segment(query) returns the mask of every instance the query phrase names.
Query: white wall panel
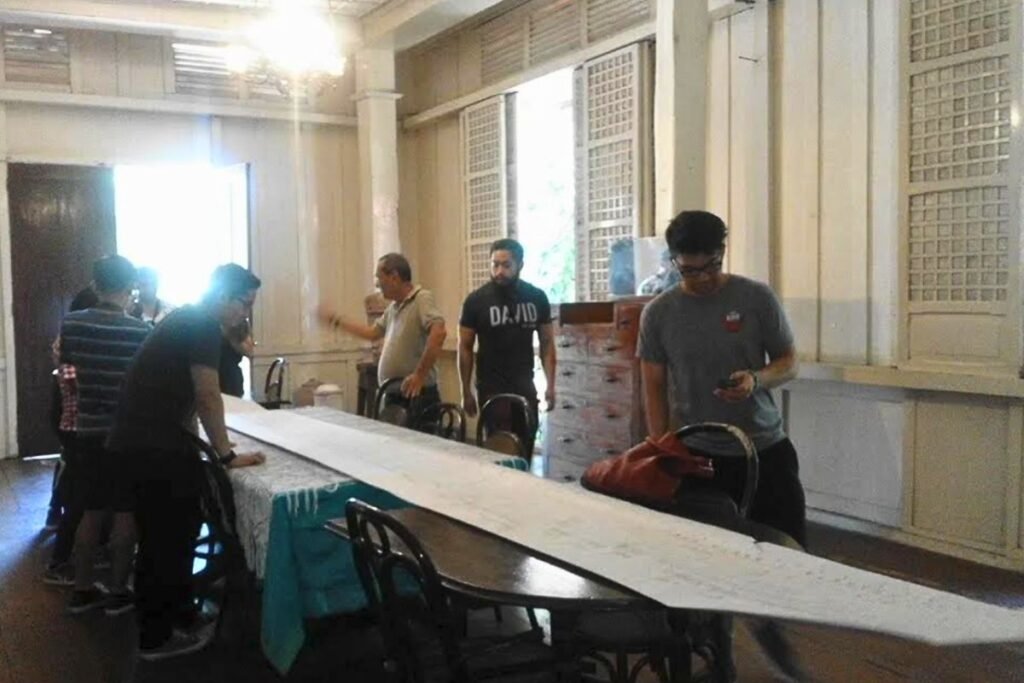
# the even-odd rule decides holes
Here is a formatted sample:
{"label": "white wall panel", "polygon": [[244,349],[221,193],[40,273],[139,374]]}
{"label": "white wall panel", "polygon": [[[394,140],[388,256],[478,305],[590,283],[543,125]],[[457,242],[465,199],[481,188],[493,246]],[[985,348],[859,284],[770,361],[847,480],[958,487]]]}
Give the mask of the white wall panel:
{"label": "white wall panel", "polygon": [[137,112],[92,110],[23,104],[7,104],[7,158],[13,161],[42,161],[56,163],[89,164],[191,163],[210,160],[210,127],[208,118]]}
{"label": "white wall panel", "polygon": [[868,95],[868,3],[863,1],[825,0],[821,3],[821,180],[820,266],[821,288],[820,354],[822,360],[859,364],[867,361],[867,337],[868,123],[869,118]]}
{"label": "white wall panel", "polygon": [[[319,383],[332,383],[342,388],[344,409],[350,412],[356,412],[358,386],[357,365],[363,358],[363,354],[358,351],[345,352],[284,354],[288,362],[285,373],[285,385],[282,390],[282,399],[292,401],[293,392],[308,381],[315,379]],[[253,361],[252,370],[253,383],[252,394],[256,400],[262,400],[267,371],[275,356],[259,356]]]}
{"label": "white wall panel", "polygon": [[914,468],[912,521],[914,528],[967,542],[1002,548],[1005,544],[1009,425],[1007,406],[996,403],[936,399],[918,400],[914,427]]}
{"label": "white wall panel", "polygon": [[802,359],[817,360],[819,323],[819,233],[820,227],[819,194],[820,117],[818,0],[787,0],[778,7],[776,41],[779,60],[776,66],[778,115],[774,127],[777,150],[776,201],[779,238],[778,249],[780,262],[777,289],[792,326],[799,355]]}
{"label": "white wall panel", "polygon": [[[711,25],[708,47],[709,53],[708,59],[707,130],[706,169],[707,209],[715,213],[730,224],[730,186],[731,136],[730,113],[732,96],[731,89],[723,86],[729,83],[731,63],[730,52],[730,21],[718,21]],[[666,226],[658,226],[658,231],[664,231]]]}
{"label": "white wall panel", "polygon": [[438,123],[437,130],[438,165],[434,175],[437,185],[438,202],[437,227],[441,231],[432,238],[435,248],[433,255],[435,266],[434,277],[431,281],[422,283],[429,289],[434,289],[438,304],[445,319],[448,331],[447,347],[454,348],[458,339],[457,325],[462,302],[467,293],[464,281],[464,270],[461,266],[463,250],[460,237],[462,222],[461,208],[462,204],[461,175],[459,158],[455,156],[459,150],[459,124],[457,119],[449,118]]}
{"label": "white wall panel", "polygon": [[899,261],[901,232],[899,223],[900,171],[899,157],[900,99],[901,86],[899,69],[886,67],[898,63],[900,51],[899,4],[888,0],[871,0],[871,69],[870,115],[869,258],[870,262],[869,287],[869,344],[868,363],[876,365],[894,365],[897,360],[897,339],[899,323]]}
{"label": "white wall panel", "polygon": [[118,95],[129,97],[148,97],[163,98],[168,91],[173,90],[173,83],[170,88],[165,82],[165,71],[164,60],[165,38],[158,36],[117,34],[116,47]]}
{"label": "white wall panel", "polygon": [[771,187],[771,166],[769,152],[769,120],[771,105],[769,97],[769,79],[772,65],[768,48],[768,3],[759,3],[751,10],[730,17],[729,91],[730,95],[730,184],[729,237],[728,242],[729,270],[765,282],[771,281],[771,212],[769,206],[769,194]]}
{"label": "white wall panel", "polygon": [[71,83],[73,92],[92,95],[118,95],[118,69],[111,66],[117,62],[117,34],[91,31],[71,31],[68,36],[71,52]]}
{"label": "white wall panel", "polygon": [[900,527],[902,519],[902,480],[904,408],[899,395],[886,397],[877,392],[865,395],[851,395],[839,385],[817,386],[804,383],[788,392],[787,429],[799,452],[802,479],[810,507],[868,520],[891,527]]}
{"label": "white wall panel", "polygon": [[301,135],[283,123],[255,121],[224,121],[221,140],[224,157],[235,163],[250,162],[251,245],[251,267],[263,282],[254,313],[255,330],[258,341],[274,354],[297,350],[301,346],[303,304],[298,280],[300,273],[299,248],[295,230],[299,223],[299,193],[302,180],[299,159],[301,151]]}

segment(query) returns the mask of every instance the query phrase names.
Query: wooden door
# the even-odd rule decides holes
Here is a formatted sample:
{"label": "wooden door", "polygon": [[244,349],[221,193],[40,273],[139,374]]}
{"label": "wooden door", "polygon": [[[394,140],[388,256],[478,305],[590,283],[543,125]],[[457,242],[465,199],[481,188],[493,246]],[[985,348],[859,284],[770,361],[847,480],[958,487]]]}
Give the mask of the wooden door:
{"label": "wooden door", "polygon": [[50,347],[73,297],[90,282],[92,265],[95,260],[116,251],[113,172],[108,168],[23,164],[10,164],[8,178],[10,208],[13,310],[15,334],[17,398],[17,454],[24,456],[59,452],[59,447],[50,422],[52,362]]}

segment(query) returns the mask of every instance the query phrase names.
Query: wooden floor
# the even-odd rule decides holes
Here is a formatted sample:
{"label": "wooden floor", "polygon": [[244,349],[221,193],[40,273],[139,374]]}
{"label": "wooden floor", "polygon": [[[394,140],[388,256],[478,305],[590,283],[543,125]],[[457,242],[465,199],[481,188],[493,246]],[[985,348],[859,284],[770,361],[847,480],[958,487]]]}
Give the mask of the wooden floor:
{"label": "wooden floor", "polygon": [[[259,650],[257,603],[236,610],[218,642],[202,653],[162,663],[134,663],[135,628],[132,614],[110,619],[97,612],[73,618],[64,614],[66,590],[43,585],[39,579],[52,546],[52,534],[43,530],[53,462],[0,461],[0,683],[118,683],[209,682],[333,681],[351,683],[379,681],[373,633],[358,624],[339,620],[314,623],[310,641],[290,675],[283,680],[266,663]],[[786,628],[812,681],[830,682],[962,681],[966,683],[1024,681],[1024,644],[936,648],[893,638],[824,628],[795,625]],[[812,550],[838,560],[1003,605],[1024,609],[1024,577],[825,527],[811,527]],[[735,654],[741,682],[778,681],[741,621],[737,624]]]}

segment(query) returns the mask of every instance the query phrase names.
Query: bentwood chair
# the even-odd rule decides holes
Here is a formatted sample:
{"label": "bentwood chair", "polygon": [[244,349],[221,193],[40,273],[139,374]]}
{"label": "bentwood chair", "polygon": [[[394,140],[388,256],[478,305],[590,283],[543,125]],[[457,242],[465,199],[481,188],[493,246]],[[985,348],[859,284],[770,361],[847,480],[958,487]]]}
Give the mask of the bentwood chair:
{"label": "bentwood chair", "polygon": [[291,402],[284,399],[282,395],[284,390],[286,371],[288,363],[287,359],[278,356],[271,364],[266,375],[264,386],[264,400],[259,403],[266,409],[278,409],[291,404]]}
{"label": "bentwood chair", "polygon": [[425,409],[421,419],[423,423],[431,425],[435,435],[445,439],[464,443],[467,435],[467,418],[462,407],[453,403],[439,403]]}
{"label": "bentwood chair", "polygon": [[[535,432],[534,417],[529,403],[523,396],[509,393],[492,395],[481,407],[476,432],[476,442],[478,446],[500,452],[519,455],[529,461],[532,454],[532,437]],[[519,443],[519,453],[508,450],[509,446],[505,445],[509,440],[503,436],[494,441],[493,437],[498,434],[510,434],[515,436]]]}
{"label": "bentwood chair", "polygon": [[213,614],[219,631],[230,595],[244,589],[246,573],[244,555],[236,529],[236,512],[232,486],[225,468],[220,462],[215,451],[207,442],[192,435],[193,442],[199,451],[203,474],[200,483],[200,500],[202,519],[200,534],[194,545],[193,589],[198,606],[204,613]]}
{"label": "bentwood chair", "polygon": [[[734,679],[735,673],[732,657],[731,620],[722,614],[661,611],[641,613],[612,613],[583,615],[577,621],[570,636],[586,654],[604,668],[615,683],[630,683],[637,680],[644,667],[650,667],[662,681],[689,680],[689,657],[680,655],[683,645],[705,662],[705,674],[701,679],[717,683],[726,683]],[[744,485],[738,503],[726,492],[707,480],[684,480],[671,507],[662,511],[708,523],[736,527],[747,518],[757,487],[759,467],[756,449],[746,434],[734,426],[716,423],[703,423],[684,427],[676,432],[677,439],[684,440],[698,434],[718,434],[738,442],[741,456],[709,456],[713,462],[742,457],[747,465]],[[640,655],[633,665],[629,665],[629,655]],[[680,643],[682,629],[689,643]]]}
{"label": "bentwood chair", "polygon": [[409,407],[402,402],[393,399],[402,382],[402,378],[390,378],[383,381],[378,389],[374,400],[372,418],[399,426],[406,427],[410,425],[410,418]]}
{"label": "bentwood chair", "polygon": [[444,588],[434,563],[415,536],[403,524],[376,508],[353,498],[346,504],[346,519],[355,565],[371,610],[378,622],[385,645],[385,669],[390,681],[418,683],[488,681],[557,681],[557,661],[551,648],[537,641],[531,633],[489,638],[465,638],[461,619]]}

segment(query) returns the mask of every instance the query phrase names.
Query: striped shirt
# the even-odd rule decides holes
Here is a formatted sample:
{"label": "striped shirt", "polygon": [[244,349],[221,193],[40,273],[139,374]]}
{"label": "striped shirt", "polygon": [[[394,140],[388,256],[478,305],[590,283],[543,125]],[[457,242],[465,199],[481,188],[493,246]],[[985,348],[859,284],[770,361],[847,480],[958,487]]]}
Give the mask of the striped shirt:
{"label": "striped shirt", "polygon": [[105,437],[112,424],[123,378],[131,360],[151,329],[149,325],[128,316],[118,307],[101,303],[96,307],[67,314],[61,325],[61,362],[75,365],[78,393],[76,430],[81,437]]}

